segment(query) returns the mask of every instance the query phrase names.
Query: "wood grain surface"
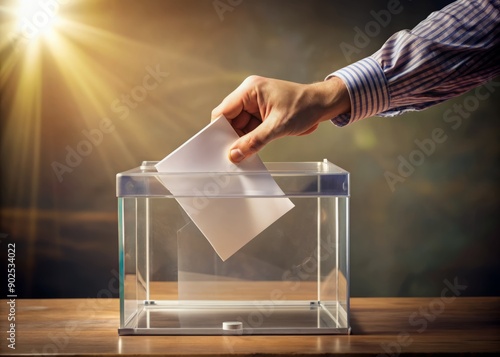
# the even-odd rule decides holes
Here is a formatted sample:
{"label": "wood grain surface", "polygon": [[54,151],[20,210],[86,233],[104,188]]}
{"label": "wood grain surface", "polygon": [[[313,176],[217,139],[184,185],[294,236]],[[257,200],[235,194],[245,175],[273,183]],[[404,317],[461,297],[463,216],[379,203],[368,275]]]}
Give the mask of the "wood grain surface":
{"label": "wood grain surface", "polygon": [[[46,355],[53,354],[107,356],[121,355],[214,356],[234,355],[243,356],[324,356],[336,354],[363,355],[440,354],[500,354],[500,297],[478,298],[449,298],[351,298],[351,317],[352,335],[282,336],[118,336],[119,316],[119,301],[115,299],[84,299],[16,300],[16,339],[15,350],[8,348],[7,333],[3,333],[0,348],[2,355],[30,354]],[[4,299],[1,310],[1,331],[7,331],[8,305]]]}

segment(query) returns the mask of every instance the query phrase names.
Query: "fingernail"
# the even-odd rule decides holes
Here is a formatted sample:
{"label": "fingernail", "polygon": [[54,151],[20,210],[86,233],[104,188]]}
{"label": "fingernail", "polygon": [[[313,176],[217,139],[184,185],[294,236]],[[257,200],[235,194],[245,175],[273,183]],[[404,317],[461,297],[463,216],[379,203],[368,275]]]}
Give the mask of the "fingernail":
{"label": "fingernail", "polygon": [[232,149],[230,152],[230,158],[232,162],[237,163],[241,162],[245,157],[240,149]]}
{"label": "fingernail", "polygon": [[211,121],[213,121],[217,119],[218,117],[219,116],[215,116],[214,113],[217,108],[214,108],[211,113]]}

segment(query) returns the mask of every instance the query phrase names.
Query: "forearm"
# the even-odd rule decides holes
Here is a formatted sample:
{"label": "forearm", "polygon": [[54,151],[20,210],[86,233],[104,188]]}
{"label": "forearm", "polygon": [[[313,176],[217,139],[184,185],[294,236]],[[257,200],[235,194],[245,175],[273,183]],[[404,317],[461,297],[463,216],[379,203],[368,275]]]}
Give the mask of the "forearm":
{"label": "forearm", "polygon": [[410,31],[401,31],[392,36],[375,54],[331,74],[328,78],[335,76],[341,78],[348,89],[351,103],[351,113],[334,117],[333,122],[340,126],[374,115],[391,116],[414,110],[421,110],[463,93],[474,87],[500,74],[500,1],[495,1],[458,1],[431,15]]}

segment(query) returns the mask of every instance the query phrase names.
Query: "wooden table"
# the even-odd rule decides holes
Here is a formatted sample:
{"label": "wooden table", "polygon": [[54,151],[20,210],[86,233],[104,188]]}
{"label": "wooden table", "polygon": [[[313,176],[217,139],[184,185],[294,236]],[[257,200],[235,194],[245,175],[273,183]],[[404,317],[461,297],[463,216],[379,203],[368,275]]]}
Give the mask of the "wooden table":
{"label": "wooden table", "polygon": [[3,299],[0,312],[2,336],[0,343],[1,354],[30,354],[101,355],[112,356],[121,354],[132,356],[145,355],[220,356],[233,354],[240,356],[298,356],[344,354],[381,355],[419,353],[475,354],[500,353],[500,297],[488,298],[457,298],[443,302],[440,298],[351,298],[351,315],[352,335],[294,336],[118,336],[117,330],[119,323],[119,303],[117,299],[86,299],[16,300],[16,339],[15,350],[8,348],[6,338],[8,309],[9,305]]}

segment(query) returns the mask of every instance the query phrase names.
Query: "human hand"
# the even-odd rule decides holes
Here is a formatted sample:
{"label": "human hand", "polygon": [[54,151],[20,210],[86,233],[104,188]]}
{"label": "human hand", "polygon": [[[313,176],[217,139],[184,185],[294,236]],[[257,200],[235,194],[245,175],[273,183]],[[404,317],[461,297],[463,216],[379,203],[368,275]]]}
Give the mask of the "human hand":
{"label": "human hand", "polygon": [[321,122],[350,111],[350,101],[347,89],[342,81],[338,77],[333,77],[326,81],[310,84],[301,84],[262,77],[256,76],[250,76],[243,81],[240,86],[225,98],[212,112],[212,121],[222,114],[230,121],[233,127],[241,137],[230,148],[229,158],[232,162],[237,163],[262,149],[266,144],[275,139],[286,136],[305,135],[313,132]]}

